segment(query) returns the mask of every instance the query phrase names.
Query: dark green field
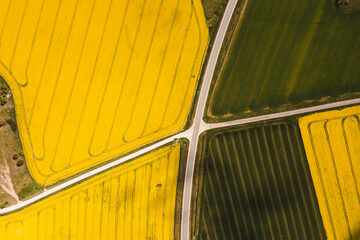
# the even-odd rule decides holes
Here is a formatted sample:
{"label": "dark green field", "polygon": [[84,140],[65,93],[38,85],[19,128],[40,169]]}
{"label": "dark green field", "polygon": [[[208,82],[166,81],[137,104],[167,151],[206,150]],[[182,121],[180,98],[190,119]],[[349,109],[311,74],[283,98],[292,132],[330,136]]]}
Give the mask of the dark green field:
{"label": "dark green field", "polygon": [[325,234],[304,150],[301,141],[300,133],[297,125],[289,122],[278,123],[258,124],[248,128],[235,129],[211,134],[203,142],[208,146],[200,164],[199,196],[195,197],[197,203],[194,208],[195,220],[193,232],[197,239],[319,239],[325,239]]}
{"label": "dark green field", "polygon": [[[262,114],[287,110],[346,99],[360,97],[360,11],[352,11],[345,13],[341,8],[337,9],[330,0],[294,0],[256,1],[248,0],[242,22],[238,25],[232,41],[226,61],[214,87],[205,118],[210,122],[248,117]],[[350,4],[359,3],[359,0],[352,0]]]}

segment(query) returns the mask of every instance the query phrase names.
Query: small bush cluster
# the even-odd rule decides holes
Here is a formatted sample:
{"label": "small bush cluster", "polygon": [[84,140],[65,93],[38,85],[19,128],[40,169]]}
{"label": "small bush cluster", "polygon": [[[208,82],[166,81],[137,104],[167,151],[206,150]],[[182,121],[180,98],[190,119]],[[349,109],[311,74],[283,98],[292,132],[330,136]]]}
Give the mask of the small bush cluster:
{"label": "small bush cluster", "polygon": [[5,97],[0,97],[0,105],[4,106],[7,102],[7,98]]}
{"label": "small bush cluster", "polygon": [[19,159],[17,162],[17,166],[19,167],[23,165],[24,164],[24,160],[23,159]]}
{"label": "small bush cluster", "polygon": [[36,191],[41,189],[42,187],[39,185],[35,183],[27,186],[26,186],[19,191],[18,194],[19,200],[21,200],[28,196],[29,196],[36,192]]}
{"label": "small bush cluster", "polygon": [[[2,120],[0,120],[0,127],[4,126],[5,124],[6,126],[6,123],[10,126],[12,131],[14,132],[17,131],[17,125],[15,121],[11,119],[6,119],[6,121]],[[23,156],[23,151],[20,151],[19,154],[21,156]]]}
{"label": "small bush cluster", "polygon": [[1,91],[0,94],[1,92],[0,99],[0,105],[2,105],[2,106],[6,104],[7,102],[7,97],[6,97],[9,91],[7,87],[5,85],[1,85],[0,90]]}
{"label": "small bush cluster", "polygon": [[24,159],[24,155],[22,150],[20,150],[19,153],[17,153],[13,154],[13,160],[16,161],[16,165],[19,167],[23,165],[25,163]]}
{"label": "small bush cluster", "polygon": [[349,0],[335,0],[334,3],[335,7],[338,8],[343,5],[345,6],[349,6],[349,2],[350,4]]}
{"label": "small bush cluster", "polygon": [[9,203],[7,200],[6,202],[1,205],[0,208],[1,209],[5,208]]}
{"label": "small bush cluster", "polygon": [[14,132],[17,131],[17,125],[15,121],[11,119],[7,119],[6,122],[10,126],[12,131]]}

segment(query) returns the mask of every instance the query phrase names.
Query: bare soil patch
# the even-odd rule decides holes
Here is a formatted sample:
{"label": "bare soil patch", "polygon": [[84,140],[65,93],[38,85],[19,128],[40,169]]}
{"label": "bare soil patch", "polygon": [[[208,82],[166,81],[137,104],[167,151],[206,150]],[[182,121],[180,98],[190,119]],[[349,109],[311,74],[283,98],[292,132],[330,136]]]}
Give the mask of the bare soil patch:
{"label": "bare soil patch", "polygon": [[6,103],[0,105],[0,175],[1,173],[0,182],[0,208],[4,208],[17,203],[17,199],[6,191],[5,189],[13,191],[13,195],[17,196],[21,200],[28,198],[41,191],[43,188],[34,182],[27,168],[17,127],[16,120],[15,110],[12,95],[9,87],[4,80],[0,76],[1,98],[6,99]]}

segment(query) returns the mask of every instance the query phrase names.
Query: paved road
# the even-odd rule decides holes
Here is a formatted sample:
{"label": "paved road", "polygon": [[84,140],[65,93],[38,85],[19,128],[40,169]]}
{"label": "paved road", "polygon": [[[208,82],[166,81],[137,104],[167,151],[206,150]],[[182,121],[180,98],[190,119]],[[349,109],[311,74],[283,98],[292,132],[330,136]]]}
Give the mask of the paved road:
{"label": "paved road", "polygon": [[0,210],[0,215],[1,215],[15,211],[28,205],[30,205],[54,193],[59,192],[64,189],[72,185],[91,177],[114,167],[122,163],[127,161],[145,154],[170,142],[175,139],[184,138],[188,138],[190,132],[186,131],[179,134],[174,135],[170,137],[156,143],[148,147],[142,149],[138,151],[116,160],[110,163],[100,167],[69,180],[56,186],[51,188],[36,196],[25,201],[20,201],[16,204],[6,208]]}
{"label": "paved road", "polygon": [[191,196],[192,175],[195,159],[195,155],[198,137],[203,131],[203,126],[207,125],[202,121],[202,117],[205,107],[207,97],[209,90],[214,69],[228,25],[235,7],[237,0],[230,0],[226,10],[222,21],[211,53],[201,89],[193,125],[191,128],[185,131],[167,138],[140,150],[126,156],[118,159],[110,163],[78,176],[49,189],[38,195],[30,199],[18,203],[14,205],[0,210],[0,215],[7,214],[32,204],[48,196],[86,179],[112,168],[122,163],[145,154],[170,142],[175,139],[186,138],[190,141],[190,146],[186,178],[185,187],[184,203],[186,203],[185,207],[183,207],[183,215],[188,217],[183,220],[185,228],[182,228],[182,233],[185,233],[183,239],[188,239],[189,234],[185,234],[186,230],[188,232],[189,215]]}
{"label": "paved road", "polygon": [[192,136],[190,142],[187,160],[187,164],[185,176],[182,210],[181,237],[182,240],[186,240],[190,238],[190,234],[189,230],[190,226],[191,199],[192,189],[193,175],[195,163],[196,153],[198,142],[199,135],[201,134],[200,128],[205,124],[202,119],[211,83],[212,78],[216,64],[221,48],[225,35],[237,2],[237,0],[230,0],[225,10],[224,15],[222,20],[216,37],[213,46],[206,69],[203,82],[201,88],[196,110],[193,126],[191,129]]}
{"label": "paved road", "polygon": [[354,99],[342,101],[310,107],[293,110],[270,114],[242,119],[230,121],[218,123],[208,124],[205,123],[203,127],[204,130],[219,128],[250,123],[255,122],[268,120],[287,117],[302,114],[320,111],[323,110],[340,107],[353,105],[360,104],[360,98],[356,98],[358,99]]}
{"label": "paved road", "polygon": [[[338,102],[284,112],[265,115],[226,122],[210,124],[206,124],[202,119],[204,112],[207,98],[213,74],[222,43],[232,15],[238,0],[230,0],[226,9],[217,34],[205,73],[196,109],[194,121],[192,127],[185,131],[167,138],[126,156],[118,159],[106,165],[100,167],[53,187],[34,197],[25,201],[21,201],[14,205],[0,210],[0,215],[7,214],[32,204],[54,193],[59,192],[68,187],[114,167],[122,163],[145,154],[170,142],[175,139],[186,138],[190,141],[184,187],[182,214],[181,239],[186,240],[190,238],[190,207],[192,190],[193,174],[195,162],[198,139],[201,133],[210,129],[226,127],[260,121],[268,120],[324,110],[332,108],[356,104],[360,104],[360,98],[356,99]],[[245,9],[246,5],[242,8]]]}

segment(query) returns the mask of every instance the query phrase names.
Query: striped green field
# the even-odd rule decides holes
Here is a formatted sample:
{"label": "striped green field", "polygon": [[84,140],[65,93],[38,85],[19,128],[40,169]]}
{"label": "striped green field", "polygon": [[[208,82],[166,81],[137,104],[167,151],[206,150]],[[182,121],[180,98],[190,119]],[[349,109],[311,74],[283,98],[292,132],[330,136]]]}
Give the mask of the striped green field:
{"label": "striped green field", "polygon": [[272,122],[218,132],[209,133],[203,142],[207,147],[199,165],[200,179],[198,186],[200,194],[197,198],[193,219],[195,219],[193,235],[200,239],[325,239],[325,233],[321,218],[317,201],[298,126],[290,122]]}
{"label": "striped green field", "polygon": [[[340,9],[336,9],[330,0],[300,0],[252,1],[248,0],[242,19],[238,25],[231,43],[225,63],[215,84],[213,92],[209,99],[209,104],[205,118],[210,122],[249,117],[261,114],[276,112],[310,106],[345,99],[360,97],[360,26],[360,11],[346,13]],[[352,0],[350,5],[358,1]]]}

